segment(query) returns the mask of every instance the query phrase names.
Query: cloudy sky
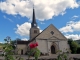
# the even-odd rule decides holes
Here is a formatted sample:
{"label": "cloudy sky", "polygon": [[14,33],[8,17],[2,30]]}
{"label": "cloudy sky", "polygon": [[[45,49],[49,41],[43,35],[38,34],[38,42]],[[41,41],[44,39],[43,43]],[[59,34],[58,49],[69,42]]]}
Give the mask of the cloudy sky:
{"label": "cloudy sky", "polygon": [[52,24],[68,38],[71,38],[75,40],[78,39],[80,39],[80,0],[0,0],[0,42],[2,42],[5,40],[3,39],[7,37],[5,36],[10,36],[13,41],[14,39],[19,38],[24,40],[28,40],[29,38],[29,30],[31,26],[30,24],[32,19],[32,15],[33,3],[34,5],[36,17],[36,20],[41,31],[45,29],[45,28],[51,24]]}

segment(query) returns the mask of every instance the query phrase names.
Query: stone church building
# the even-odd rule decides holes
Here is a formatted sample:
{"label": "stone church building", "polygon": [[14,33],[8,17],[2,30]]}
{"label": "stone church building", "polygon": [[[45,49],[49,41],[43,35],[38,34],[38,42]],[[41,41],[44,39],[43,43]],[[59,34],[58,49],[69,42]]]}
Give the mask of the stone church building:
{"label": "stone church building", "polygon": [[38,42],[38,46],[37,47],[40,51],[42,53],[51,55],[52,54],[57,54],[57,53],[60,49],[62,52],[66,52],[68,50],[69,52],[69,47],[67,38],[53,25],[51,24],[40,33],[40,29],[38,28],[37,27],[37,23],[35,17],[35,12],[33,7],[33,14],[31,26],[30,31],[30,39],[28,41],[24,41],[20,40],[22,41],[17,41],[16,53],[24,55],[29,49],[29,44],[33,42],[33,43]]}

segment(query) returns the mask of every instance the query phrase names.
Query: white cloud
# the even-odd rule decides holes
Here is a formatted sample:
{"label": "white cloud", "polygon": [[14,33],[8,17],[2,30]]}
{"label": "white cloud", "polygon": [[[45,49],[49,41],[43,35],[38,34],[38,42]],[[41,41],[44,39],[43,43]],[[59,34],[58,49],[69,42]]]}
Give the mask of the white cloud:
{"label": "white cloud", "polygon": [[69,21],[71,22],[68,22],[66,26],[59,29],[62,33],[72,32],[76,31],[80,32],[80,21],[75,21],[77,22],[73,21]]}
{"label": "white cloud", "polygon": [[27,41],[29,40],[27,38],[23,38],[20,40]]}
{"label": "white cloud", "polygon": [[78,18],[80,16],[74,15],[72,18],[72,20],[74,20]]}
{"label": "white cloud", "polygon": [[43,30],[40,30],[41,33]]}
{"label": "white cloud", "polygon": [[44,22],[40,22],[42,24],[46,24]]}
{"label": "white cloud", "polygon": [[71,8],[73,9],[79,7],[78,1],[77,3],[76,0],[5,0],[4,2],[0,2],[0,10],[8,14],[17,15],[18,14],[24,17],[25,16],[29,18],[31,18],[32,14],[32,2],[34,4],[36,13],[36,18],[41,21],[47,20],[52,18],[54,16],[58,16],[60,13],[61,15],[65,14],[66,9]]}
{"label": "white cloud", "polygon": [[64,31],[64,33],[69,32],[73,32],[72,28],[70,27],[72,26],[66,26],[61,28],[60,27],[60,31],[63,33]]}
{"label": "white cloud", "polygon": [[[17,28],[14,29],[16,30],[15,33],[20,35],[21,36],[29,36],[30,29],[31,27],[31,23],[27,22],[26,22],[22,24],[21,25],[17,24]],[[39,31],[42,32],[42,30]],[[39,26],[38,27],[40,30]]]}
{"label": "white cloud", "polygon": [[4,15],[3,17],[11,22],[13,22],[13,20],[9,18],[8,18]]}
{"label": "white cloud", "polygon": [[80,39],[80,33],[79,35],[77,34],[70,34],[72,35],[67,34],[64,36],[70,39],[76,40]]}
{"label": "white cloud", "polygon": [[78,18],[80,16],[75,15],[71,18]]}
{"label": "white cloud", "polygon": [[31,27],[31,23],[26,22],[21,25],[17,24],[17,28],[15,32],[16,33],[22,36],[29,36],[29,31]]}

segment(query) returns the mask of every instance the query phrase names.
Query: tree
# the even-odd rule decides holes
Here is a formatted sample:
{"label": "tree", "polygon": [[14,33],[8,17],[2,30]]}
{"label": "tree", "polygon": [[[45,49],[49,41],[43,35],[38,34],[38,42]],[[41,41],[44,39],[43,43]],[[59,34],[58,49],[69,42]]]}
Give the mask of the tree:
{"label": "tree", "polygon": [[77,53],[78,46],[79,46],[77,42],[73,41],[72,40],[71,45],[73,49],[72,48],[72,53]]}
{"label": "tree", "polygon": [[70,47],[71,51],[71,53],[75,54],[76,52],[77,54],[77,50],[79,46],[77,42],[73,41],[72,39],[68,39],[68,43]]}
{"label": "tree", "polygon": [[78,47],[77,52],[79,55],[80,53],[80,47]]}

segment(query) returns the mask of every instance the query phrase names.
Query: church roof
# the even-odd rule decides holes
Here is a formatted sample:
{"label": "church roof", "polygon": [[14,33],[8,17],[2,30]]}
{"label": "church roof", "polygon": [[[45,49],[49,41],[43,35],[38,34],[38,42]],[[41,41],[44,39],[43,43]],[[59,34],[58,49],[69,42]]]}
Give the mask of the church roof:
{"label": "church roof", "polygon": [[19,41],[18,39],[17,44],[27,44],[31,41],[25,41],[21,40]]}

